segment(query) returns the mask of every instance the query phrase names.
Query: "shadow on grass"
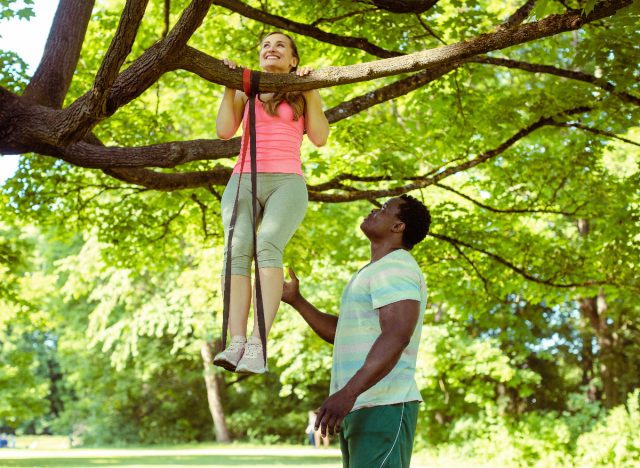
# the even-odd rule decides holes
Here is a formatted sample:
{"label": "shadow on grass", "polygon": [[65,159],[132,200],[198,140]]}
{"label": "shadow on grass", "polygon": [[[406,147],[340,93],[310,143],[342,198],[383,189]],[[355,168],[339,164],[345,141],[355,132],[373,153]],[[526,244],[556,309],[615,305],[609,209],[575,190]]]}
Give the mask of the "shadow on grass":
{"label": "shadow on grass", "polygon": [[303,456],[241,455],[187,455],[183,456],[155,456],[121,457],[97,456],[66,458],[10,459],[4,458],[0,460],[1,467],[88,467],[99,466],[103,467],[112,466],[235,466],[249,467],[270,466],[342,466],[340,456],[321,456],[307,457]]}

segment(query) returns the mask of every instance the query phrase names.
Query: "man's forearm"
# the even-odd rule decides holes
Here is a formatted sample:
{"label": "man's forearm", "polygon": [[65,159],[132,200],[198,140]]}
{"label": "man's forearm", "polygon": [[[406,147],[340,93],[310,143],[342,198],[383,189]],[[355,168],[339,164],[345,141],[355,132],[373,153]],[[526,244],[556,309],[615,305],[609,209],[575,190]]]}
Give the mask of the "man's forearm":
{"label": "man's forearm", "polygon": [[373,386],[385,377],[394,367],[397,363],[403,351],[409,343],[405,337],[393,334],[382,334],[377,338],[367,356],[363,365],[354,375],[343,388],[355,398]]}
{"label": "man's forearm", "polygon": [[338,319],[337,316],[322,312],[306,300],[304,297],[301,296],[289,304],[296,309],[318,336],[329,343],[333,344],[334,342]]}

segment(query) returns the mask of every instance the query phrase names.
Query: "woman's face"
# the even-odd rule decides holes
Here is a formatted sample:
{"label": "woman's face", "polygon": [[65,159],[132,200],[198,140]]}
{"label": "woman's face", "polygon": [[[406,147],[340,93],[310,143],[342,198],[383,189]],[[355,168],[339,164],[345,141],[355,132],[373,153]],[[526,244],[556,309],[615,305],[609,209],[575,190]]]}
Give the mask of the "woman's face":
{"label": "woman's face", "polygon": [[273,73],[288,73],[294,67],[298,65],[298,58],[294,56],[294,52],[289,38],[284,35],[279,33],[275,33],[265,38],[261,44],[260,53],[260,66],[265,71]]}

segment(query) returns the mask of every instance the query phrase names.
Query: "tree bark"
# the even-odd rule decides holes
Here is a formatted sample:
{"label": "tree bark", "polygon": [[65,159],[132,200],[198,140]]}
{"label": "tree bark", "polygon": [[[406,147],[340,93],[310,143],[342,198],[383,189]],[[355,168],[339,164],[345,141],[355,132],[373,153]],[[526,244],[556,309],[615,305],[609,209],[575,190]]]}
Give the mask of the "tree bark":
{"label": "tree bark", "polygon": [[204,376],[209,406],[214,426],[216,438],[217,442],[230,442],[230,436],[226,425],[223,405],[222,404],[222,387],[220,379],[214,370],[213,361],[215,345],[204,340],[201,345],[201,352],[204,368]]}
{"label": "tree bark", "polygon": [[[605,407],[611,408],[621,403],[623,392],[619,391],[618,385],[619,377],[622,367],[618,361],[616,350],[616,339],[612,329],[613,325],[608,320],[606,299],[601,290],[597,296],[589,297],[582,297],[578,299],[580,311],[586,326],[591,328],[597,340],[599,350],[597,356],[598,367],[603,388],[604,402]],[[577,223],[578,231],[581,236],[589,236],[590,228],[589,219],[579,219]]]}
{"label": "tree bark", "polygon": [[619,373],[620,367],[616,355],[616,341],[611,330],[611,326],[607,322],[605,300],[603,294],[597,296],[579,299],[580,309],[581,315],[590,326],[594,333],[597,339],[599,349],[598,356],[598,367],[603,388],[604,402],[605,407],[610,408],[622,403],[621,393],[618,388]]}
{"label": "tree bark", "polygon": [[61,108],[68,90],[79,59],[82,46],[86,33],[95,1],[91,0],[60,0],[45,47],[43,56],[35,73],[23,94],[23,98],[31,102],[56,109]]}

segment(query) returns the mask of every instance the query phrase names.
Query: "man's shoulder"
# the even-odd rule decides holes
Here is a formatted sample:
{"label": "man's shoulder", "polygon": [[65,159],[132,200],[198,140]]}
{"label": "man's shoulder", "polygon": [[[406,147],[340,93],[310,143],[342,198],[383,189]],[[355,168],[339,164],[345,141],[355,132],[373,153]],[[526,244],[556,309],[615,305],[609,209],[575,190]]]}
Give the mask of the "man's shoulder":
{"label": "man's shoulder", "polygon": [[419,272],[421,271],[417,262],[413,256],[408,250],[403,249],[399,249],[392,252],[384,257],[374,264],[376,266],[375,270],[389,270],[393,269],[414,271]]}

